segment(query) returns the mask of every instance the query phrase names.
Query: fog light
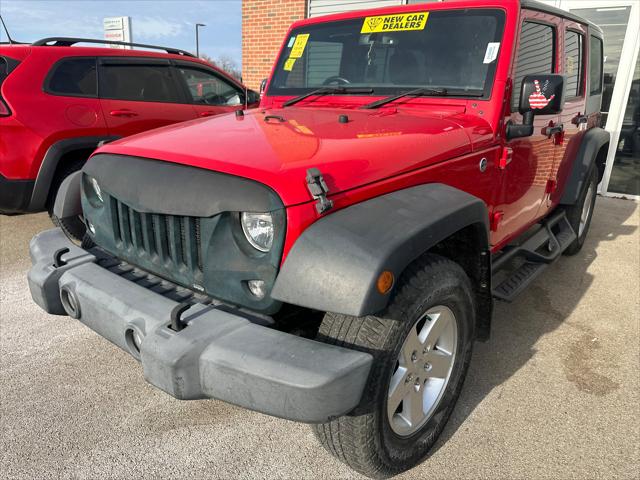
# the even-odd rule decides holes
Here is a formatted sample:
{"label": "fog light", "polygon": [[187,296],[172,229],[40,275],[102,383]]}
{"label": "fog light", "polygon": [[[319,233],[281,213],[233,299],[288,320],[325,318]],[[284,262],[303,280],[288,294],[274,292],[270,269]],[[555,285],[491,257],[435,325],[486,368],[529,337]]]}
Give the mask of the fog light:
{"label": "fog light", "polygon": [[95,227],[91,222],[90,220],[86,219],[86,223],[87,227],[91,234],[95,235],[96,232]]}
{"label": "fog light", "polygon": [[258,299],[263,299],[266,294],[266,286],[264,280],[251,280],[247,282],[250,291],[252,295],[253,295]]}

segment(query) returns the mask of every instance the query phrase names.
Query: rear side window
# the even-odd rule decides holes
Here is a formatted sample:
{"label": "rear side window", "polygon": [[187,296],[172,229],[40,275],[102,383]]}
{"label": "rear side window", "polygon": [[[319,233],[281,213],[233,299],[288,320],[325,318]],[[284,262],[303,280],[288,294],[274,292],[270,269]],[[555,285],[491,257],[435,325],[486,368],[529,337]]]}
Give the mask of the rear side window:
{"label": "rear side window", "polygon": [[181,99],[169,65],[129,64],[103,64],[101,72],[101,91],[100,95],[102,98],[137,101],[172,103],[180,103]]}
{"label": "rear side window", "polygon": [[592,36],[590,38],[590,66],[589,71],[590,83],[590,95],[596,95],[602,93],[602,72],[603,47],[602,40],[596,37]]}
{"label": "rear side window", "polygon": [[20,62],[9,57],[4,57],[0,56],[0,86],[13,70],[17,67]]}
{"label": "rear side window", "polygon": [[82,96],[97,97],[97,86],[96,63],[95,58],[70,58],[61,61],[56,64],[49,75],[45,91],[58,95]]}
{"label": "rear side window", "polygon": [[543,74],[550,74],[554,72],[554,57],[555,31],[553,27],[547,25],[531,22],[524,22],[522,27],[513,88],[512,107],[512,111],[517,111],[523,78],[528,75]]}
{"label": "rear side window", "polygon": [[583,72],[583,36],[577,32],[573,31],[566,31],[565,38],[565,45],[564,49],[565,59],[566,91],[567,98],[578,97],[582,96]]}

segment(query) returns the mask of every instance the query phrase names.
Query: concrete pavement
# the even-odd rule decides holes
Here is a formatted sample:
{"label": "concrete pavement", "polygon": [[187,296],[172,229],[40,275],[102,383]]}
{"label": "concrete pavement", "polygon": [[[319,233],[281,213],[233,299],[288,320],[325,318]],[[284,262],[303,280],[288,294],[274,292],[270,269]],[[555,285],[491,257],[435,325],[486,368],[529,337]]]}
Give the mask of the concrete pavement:
{"label": "concrete pavement", "polygon": [[[640,477],[640,332],[640,205],[629,201],[598,198],[591,233],[581,254],[555,262],[514,304],[497,304],[491,341],[476,344],[473,361],[459,403],[431,458],[399,479],[569,479],[602,478],[631,479]],[[48,316],[31,302],[26,282],[29,240],[34,233],[51,226],[44,214],[18,217],[0,217],[0,478],[51,478],[304,479],[362,478],[328,455],[316,442],[308,426],[272,418],[215,401],[180,402],[145,383],[138,362],[69,317]]]}

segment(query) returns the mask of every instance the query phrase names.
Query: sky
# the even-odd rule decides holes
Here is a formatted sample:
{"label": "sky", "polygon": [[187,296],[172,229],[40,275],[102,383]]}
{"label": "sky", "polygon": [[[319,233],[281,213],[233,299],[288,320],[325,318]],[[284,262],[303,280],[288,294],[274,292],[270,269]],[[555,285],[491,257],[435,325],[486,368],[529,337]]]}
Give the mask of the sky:
{"label": "sky", "polygon": [[[0,12],[13,39],[17,41],[28,42],[51,36],[65,36],[103,39],[103,17],[128,16],[132,18],[133,42],[169,46],[195,52],[195,23],[203,23],[208,26],[200,28],[200,52],[208,55],[215,59],[221,55],[228,55],[241,65],[241,0],[102,0],[0,0]],[[6,41],[6,34],[1,30],[0,40]]]}

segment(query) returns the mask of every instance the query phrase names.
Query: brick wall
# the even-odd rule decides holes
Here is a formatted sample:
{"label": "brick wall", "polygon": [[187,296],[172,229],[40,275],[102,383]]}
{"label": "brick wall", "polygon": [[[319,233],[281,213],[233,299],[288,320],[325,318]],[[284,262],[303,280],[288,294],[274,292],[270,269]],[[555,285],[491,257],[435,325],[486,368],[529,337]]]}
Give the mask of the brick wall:
{"label": "brick wall", "polygon": [[261,80],[265,78],[270,74],[271,68],[283,40],[284,34],[292,22],[305,18],[307,0],[242,0],[242,72],[243,82],[251,89],[258,90]]}

